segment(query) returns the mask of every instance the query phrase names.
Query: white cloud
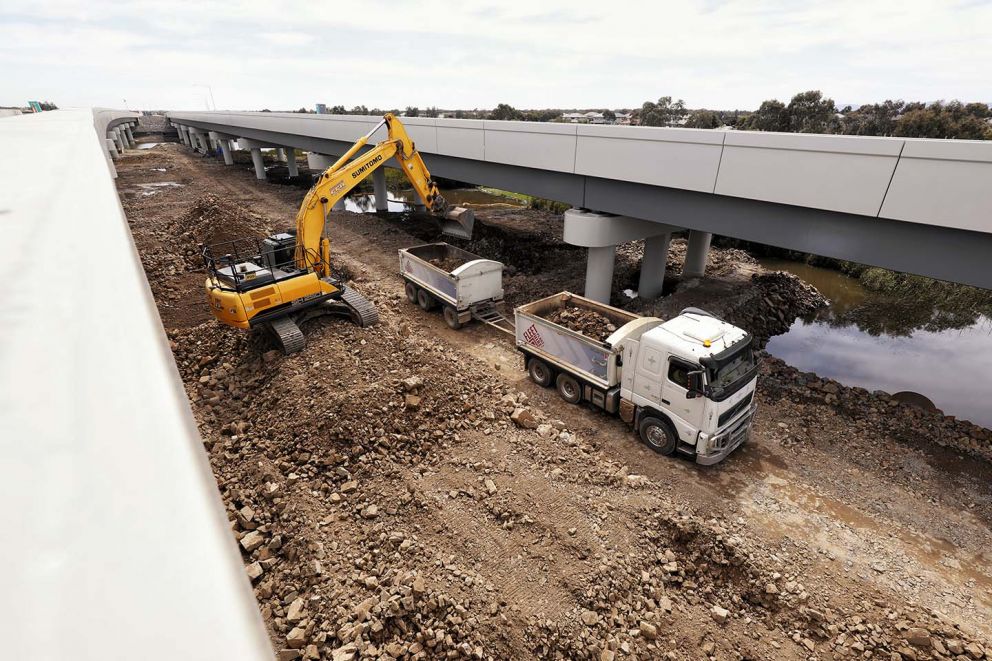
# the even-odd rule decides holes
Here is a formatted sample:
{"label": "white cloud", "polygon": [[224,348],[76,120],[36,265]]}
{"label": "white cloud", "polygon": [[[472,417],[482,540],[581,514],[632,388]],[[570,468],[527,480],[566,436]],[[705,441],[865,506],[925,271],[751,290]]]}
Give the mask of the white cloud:
{"label": "white cloud", "polygon": [[193,84],[210,84],[219,108],[293,108],[316,103],[377,106],[491,107],[502,101],[521,107],[628,107],[665,94],[686,99],[690,106],[753,108],[765,98],[787,98],[797,91],[816,88],[844,103],[896,98],[990,100],[986,77],[992,63],[992,2],[820,0],[805,2],[786,0],[603,3],[586,0],[518,2],[368,0],[362,3],[200,1],[183,3],[54,0],[50,2],[7,0],[0,9],[0,104],[20,104],[31,98],[48,98],[64,105],[116,105],[122,97],[141,107],[204,108],[204,91]]}

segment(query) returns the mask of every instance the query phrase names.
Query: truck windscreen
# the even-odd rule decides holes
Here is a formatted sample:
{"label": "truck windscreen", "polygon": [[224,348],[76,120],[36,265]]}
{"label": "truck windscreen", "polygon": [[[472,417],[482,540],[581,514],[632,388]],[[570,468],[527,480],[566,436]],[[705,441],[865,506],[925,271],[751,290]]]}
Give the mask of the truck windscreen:
{"label": "truck windscreen", "polygon": [[732,351],[726,352],[722,355],[702,359],[701,362],[707,367],[709,379],[709,396],[713,399],[718,401],[731,395],[753,378],[756,364],[753,353],[751,340],[749,336],[745,341],[740,343],[738,347],[731,347]]}

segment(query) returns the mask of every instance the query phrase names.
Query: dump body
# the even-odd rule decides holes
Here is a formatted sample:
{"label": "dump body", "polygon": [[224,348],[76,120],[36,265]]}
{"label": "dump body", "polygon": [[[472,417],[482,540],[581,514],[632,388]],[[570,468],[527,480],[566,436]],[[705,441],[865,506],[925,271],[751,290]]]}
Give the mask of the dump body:
{"label": "dump body", "polygon": [[441,242],[412,247],[399,250],[400,270],[404,279],[428,291],[440,301],[455,308],[460,313],[482,303],[500,301],[503,297],[502,279],[503,263],[485,259],[449,244]]}
{"label": "dump body", "polygon": [[[619,339],[625,337],[643,318],[635,314],[620,310],[574,294],[563,292],[515,308],[516,345],[521,351],[538,356],[559,368],[579,373],[604,390],[618,385],[620,378],[617,359],[620,354]],[[593,311],[609,319],[616,329],[605,341],[600,341],[552,321],[546,317],[567,306]]]}

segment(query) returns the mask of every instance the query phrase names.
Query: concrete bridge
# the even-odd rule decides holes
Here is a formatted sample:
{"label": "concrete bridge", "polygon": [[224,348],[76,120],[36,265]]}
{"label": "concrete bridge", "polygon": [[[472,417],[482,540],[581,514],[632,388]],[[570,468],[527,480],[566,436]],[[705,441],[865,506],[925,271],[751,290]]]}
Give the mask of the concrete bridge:
{"label": "concrete bridge", "polygon": [[[433,175],[563,201],[577,208],[565,215],[565,241],[590,248],[585,293],[601,300],[608,297],[616,244],[639,238],[647,239],[639,293],[647,298],[660,292],[670,232],[679,228],[691,229],[685,275],[701,276],[712,233],[992,289],[992,142],[717,131],[705,130],[423,118],[403,119]],[[251,149],[258,178],[264,178],[261,147],[294,148],[309,152],[311,167],[324,167],[379,121],[380,117],[258,112],[169,112],[183,142],[204,152],[219,147],[229,165],[234,147]],[[377,201],[384,205],[385,177],[375,179]],[[370,142],[386,137],[383,128]]]}
{"label": "concrete bridge", "polygon": [[104,149],[106,153],[111,173],[116,179],[116,170],[113,165],[112,161],[118,159],[127,148],[135,149],[136,145],[132,129],[138,122],[138,113],[128,111],[103,108],[94,108],[92,111],[94,127],[98,136],[104,141]]}

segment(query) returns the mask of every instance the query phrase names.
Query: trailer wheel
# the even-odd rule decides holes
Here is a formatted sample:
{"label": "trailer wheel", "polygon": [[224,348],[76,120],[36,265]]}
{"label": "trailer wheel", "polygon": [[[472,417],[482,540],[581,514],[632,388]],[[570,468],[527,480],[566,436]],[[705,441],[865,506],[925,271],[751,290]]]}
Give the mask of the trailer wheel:
{"label": "trailer wheel", "polygon": [[535,358],[531,358],[528,363],[527,369],[531,379],[538,385],[542,387],[546,387],[550,386],[552,382],[553,374],[549,366],[544,362]]}
{"label": "trailer wheel", "polygon": [[405,286],[405,292],[409,302],[413,304],[418,304],[418,290],[417,286],[410,282],[407,282]]}
{"label": "trailer wheel", "polygon": [[557,377],[556,384],[557,390],[562,399],[571,404],[578,404],[582,398],[582,392],[581,387],[577,380],[568,374],[562,373]]}
{"label": "trailer wheel", "polygon": [[645,416],[641,421],[638,429],[640,438],[649,448],[662,455],[672,455],[676,449],[678,442],[677,437],[669,424],[659,418],[649,416]]}
{"label": "trailer wheel", "polygon": [[451,329],[457,330],[462,327],[462,323],[460,322],[458,313],[454,307],[446,305],[443,310],[443,316],[446,323]]}
{"label": "trailer wheel", "polygon": [[422,309],[429,312],[434,306],[434,299],[428,292],[420,288],[417,293],[417,302]]}

